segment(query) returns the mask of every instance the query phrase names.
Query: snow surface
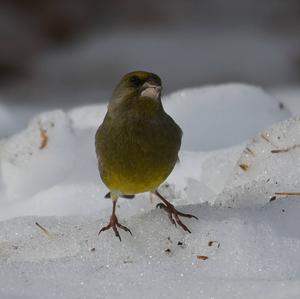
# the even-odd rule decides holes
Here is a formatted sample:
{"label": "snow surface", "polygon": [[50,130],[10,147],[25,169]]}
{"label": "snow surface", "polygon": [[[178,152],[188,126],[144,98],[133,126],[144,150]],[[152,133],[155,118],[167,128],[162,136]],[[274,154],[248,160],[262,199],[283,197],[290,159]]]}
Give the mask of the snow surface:
{"label": "snow surface", "polygon": [[[26,129],[0,142],[0,277],[0,298],[155,298],[159,296],[163,298],[300,298],[300,216],[300,197],[291,197],[268,202],[275,192],[299,191],[300,118],[290,118],[290,112],[280,107],[275,99],[258,88],[235,84],[179,91],[165,98],[164,103],[166,109],[183,128],[185,135],[179,163],[160,190],[181,210],[196,215],[200,220],[183,219],[193,233],[188,234],[172,225],[162,210],[154,209],[157,199],[149,194],[141,194],[130,200],[122,199],[118,201],[119,220],[133,231],[133,237],[121,230],[122,243],[109,231],[97,236],[98,229],[107,223],[111,212],[111,201],[103,198],[107,191],[99,178],[94,150],[94,134],[106,111],[106,105],[79,107],[67,112],[58,110],[44,113],[35,117]],[[36,221],[45,228],[46,232],[37,226]],[[277,153],[271,151],[280,149],[287,150]]]}
{"label": "snow surface", "polygon": [[286,87],[282,87],[272,88],[271,93],[275,95],[288,109],[292,114],[296,116],[300,114],[300,88],[296,86],[284,86]]}
{"label": "snow surface", "polygon": [[211,150],[234,145],[240,143],[253,136],[271,124],[280,120],[287,118],[290,114],[285,107],[281,108],[279,104],[275,102],[273,97],[264,92],[261,88],[254,87],[249,85],[235,84],[226,84],[226,85],[189,89],[179,91],[167,96],[165,105],[166,109],[182,127],[184,133],[183,144],[183,149],[194,150]]}

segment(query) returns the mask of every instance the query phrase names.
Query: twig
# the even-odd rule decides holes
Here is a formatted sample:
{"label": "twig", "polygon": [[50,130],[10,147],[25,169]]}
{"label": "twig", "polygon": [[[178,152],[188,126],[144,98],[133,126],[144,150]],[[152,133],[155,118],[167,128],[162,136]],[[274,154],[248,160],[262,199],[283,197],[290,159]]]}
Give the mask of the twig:
{"label": "twig", "polygon": [[239,166],[243,171],[247,171],[249,169],[249,165],[245,164],[239,164]]}
{"label": "twig", "polygon": [[275,192],[275,195],[280,196],[300,196],[300,192]]}
{"label": "twig", "polygon": [[50,232],[49,234],[48,230],[43,227],[37,222],[35,222],[35,225],[39,228],[49,237],[50,237]]}
{"label": "twig", "polygon": [[39,147],[40,150],[41,148],[41,150],[45,148],[47,146],[48,142],[48,137],[47,130],[41,127],[40,128],[40,133],[41,143]]}
{"label": "twig", "polygon": [[280,153],[287,152],[298,147],[300,147],[300,145],[299,144],[283,149],[279,149],[271,150],[271,153]]}
{"label": "twig", "polygon": [[248,147],[246,147],[246,150],[254,157],[255,157],[255,153],[252,151],[254,150],[252,150]]}
{"label": "twig", "polygon": [[278,148],[278,146],[276,145],[271,141],[263,134],[260,135],[262,139],[263,139],[272,145],[273,147]]}

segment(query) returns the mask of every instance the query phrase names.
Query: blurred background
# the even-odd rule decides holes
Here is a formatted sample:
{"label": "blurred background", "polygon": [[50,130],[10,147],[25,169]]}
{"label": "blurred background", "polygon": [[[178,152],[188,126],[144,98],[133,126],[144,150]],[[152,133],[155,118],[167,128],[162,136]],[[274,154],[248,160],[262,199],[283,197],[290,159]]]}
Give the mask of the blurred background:
{"label": "blurred background", "polygon": [[103,1],[97,0],[0,0],[0,104],[4,107],[22,107],[22,116],[25,120],[38,111],[55,108],[64,108],[107,101],[120,76],[129,71],[136,70],[146,70],[158,73],[163,79],[165,94],[186,87],[228,82],[243,82],[260,85],[267,89],[281,88],[299,85],[300,79],[300,0],[191,0],[187,1],[173,0],[157,1],[133,0],[129,1],[119,0]]}

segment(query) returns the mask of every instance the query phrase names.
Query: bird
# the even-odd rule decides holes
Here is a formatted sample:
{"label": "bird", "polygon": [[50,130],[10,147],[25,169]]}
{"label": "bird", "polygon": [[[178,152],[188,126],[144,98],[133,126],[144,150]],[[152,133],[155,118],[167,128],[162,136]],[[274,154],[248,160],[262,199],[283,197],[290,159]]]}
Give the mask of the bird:
{"label": "bird", "polygon": [[113,206],[109,224],[101,228],[98,234],[112,228],[116,236],[121,240],[118,228],[122,229],[132,235],[131,229],[119,223],[116,213],[116,205],[119,197],[132,198],[137,193],[150,192],[156,195],[162,202],[156,206],[166,211],[171,222],[180,226],[186,231],[191,233],[188,227],[180,220],[179,216],[198,219],[196,216],[180,212],[159,193],[158,188],[166,179],[172,171],[177,161],[183,133],[181,129],[171,117],[164,110],[161,99],[162,82],[159,76],[153,73],[144,71],[134,71],[124,75],[114,90],[108,105],[106,114],[95,135],[95,145],[99,171],[101,179],[109,190],[105,197],[111,197]]}

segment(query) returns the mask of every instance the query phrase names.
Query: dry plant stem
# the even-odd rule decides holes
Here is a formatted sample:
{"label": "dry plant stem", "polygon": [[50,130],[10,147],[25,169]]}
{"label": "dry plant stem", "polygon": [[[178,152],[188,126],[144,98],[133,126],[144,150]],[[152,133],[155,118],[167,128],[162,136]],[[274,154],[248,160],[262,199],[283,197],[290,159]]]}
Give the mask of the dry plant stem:
{"label": "dry plant stem", "polygon": [[41,149],[41,150],[45,148],[47,145],[48,141],[48,137],[47,130],[46,130],[41,127],[40,129],[41,143],[39,149]]}
{"label": "dry plant stem", "polygon": [[101,228],[98,234],[99,236],[100,234],[100,233],[107,230],[111,228],[114,230],[115,234],[115,236],[119,238],[120,242],[121,241],[121,237],[118,231],[117,227],[118,227],[128,232],[132,235],[131,231],[125,226],[124,226],[118,222],[117,216],[116,216],[115,212],[117,200],[113,200],[113,209],[109,224],[108,225]]}
{"label": "dry plant stem", "polygon": [[260,135],[261,137],[262,138],[267,142],[273,146],[273,147],[278,148],[278,146],[274,144],[271,140],[268,139],[270,138],[268,138],[263,134]]}
{"label": "dry plant stem", "polygon": [[300,196],[300,192],[275,192],[275,195],[280,196]]}
{"label": "dry plant stem", "polygon": [[300,145],[299,144],[283,149],[281,149],[271,150],[271,153],[282,153],[287,152],[296,148],[300,147]]}
{"label": "dry plant stem", "polygon": [[173,223],[176,227],[176,223],[177,224],[183,228],[186,231],[190,233],[192,233],[191,232],[185,224],[183,224],[179,218],[179,216],[183,217],[199,219],[195,216],[190,214],[187,214],[180,212],[170,203],[156,190],[154,193],[155,194],[164,202],[162,203],[160,203],[155,207],[163,209],[168,213],[168,216],[172,224]]}
{"label": "dry plant stem", "polygon": [[40,229],[48,236],[50,236],[49,232],[37,222],[35,222],[35,225]]}
{"label": "dry plant stem", "polygon": [[254,157],[255,157],[255,153],[248,147],[246,147],[246,150]]}

